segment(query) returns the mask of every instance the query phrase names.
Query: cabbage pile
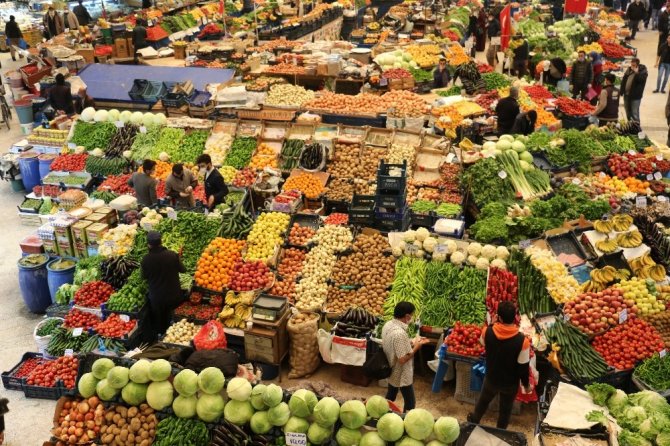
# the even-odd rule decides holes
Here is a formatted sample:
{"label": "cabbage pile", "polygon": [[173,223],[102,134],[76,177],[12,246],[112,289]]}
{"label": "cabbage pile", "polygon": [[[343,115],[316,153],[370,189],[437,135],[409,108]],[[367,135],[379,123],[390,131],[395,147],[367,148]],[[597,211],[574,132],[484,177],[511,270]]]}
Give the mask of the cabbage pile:
{"label": "cabbage pile", "polygon": [[96,110],[92,107],[88,107],[81,112],[80,119],[85,122],[120,122],[125,124],[129,122],[136,125],[141,125],[148,127],[155,125],[163,126],[167,123],[167,119],[164,113],[148,113],[124,111],[121,112],[115,109],[107,110]]}
{"label": "cabbage pile", "polygon": [[418,69],[419,67],[417,63],[413,59],[411,55],[401,50],[397,50],[392,52],[383,53],[377,56],[374,60],[382,69],[382,71],[394,68],[403,68],[407,69],[411,68]]}
{"label": "cabbage pile", "polygon": [[[617,423],[622,429],[618,436],[619,444],[623,446],[670,446],[670,406],[664,397],[653,391],[643,391],[628,395],[624,392],[607,384],[597,383],[585,387],[593,399],[594,403],[607,408],[610,414],[616,419]],[[586,416],[589,421],[598,422],[606,426],[610,425],[604,411],[592,411]]]}

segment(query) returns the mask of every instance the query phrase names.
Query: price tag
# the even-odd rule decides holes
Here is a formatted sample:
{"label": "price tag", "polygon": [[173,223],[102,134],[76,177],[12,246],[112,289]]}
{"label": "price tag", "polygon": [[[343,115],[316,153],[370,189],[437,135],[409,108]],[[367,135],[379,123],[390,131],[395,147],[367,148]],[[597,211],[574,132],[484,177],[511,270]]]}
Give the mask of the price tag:
{"label": "price tag", "polygon": [[143,226],[146,231],[151,231],[153,228],[152,224],[150,223],[144,223]]}
{"label": "price tag", "polygon": [[599,174],[599,176],[602,178],[604,178],[608,175],[604,174],[606,173],[601,171]]}
{"label": "price tag", "polygon": [[664,196],[658,196],[657,199],[659,202],[664,203],[668,202],[668,198]]}
{"label": "price tag", "polygon": [[118,128],[122,128],[124,127],[124,123],[121,121],[115,121],[115,126]]}
{"label": "price tag", "polygon": [[498,174],[498,176],[502,179],[508,178],[507,177],[508,175],[507,174],[504,170],[501,170]]}
{"label": "price tag", "polygon": [[629,150],[628,153],[630,155],[634,155],[638,153],[634,150]]}
{"label": "price tag", "polygon": [[379,85],[383,87],[388,85],[388,81],[385,77],[381,77],[379,83]]}
{"label": "price tag", "polygon": [[130,317],[128,315],[122,314],[118,316],[120,317],[119,318],[122,322],[126,322],[126,323],[130,321]]}
{"label": "price tag", "polygon": [[412,255],[416,254],[416,253],[419,249],[416,245],[410,244],[411,245],[407,245],[406,248],[407,254]]}
{"label": "price tag", "polygon": [[530,247],[532,243],[533,242],[529,239],[527,239],[519,242],[519,247],[522,249],[526,249]]}
{"label": "price tag", "polygon": [[572,184],[576,185],[580,185],[581,184],[581,180],[580,182],[579,178],[573,178],[572,183]]}
{"label": "price tag", "polygon": [[115,246],[115,242],[109,240],[104,242],[104,245],[110,248],[114,248]]}
{"label": "price tag", "polygon": [[566,321],[570,321],[570,314],[566,313],[564,315],[564,320]]}
{"label": "price tag", "polygon": [[659,154],[655,156],[657,157],[655,158],[659,161],[662,161],[664,159],[663,156],[664,155]]}
{"label": "price tag", "polygon": [[627,309],[623,309],[619,314],[619,324],[620,324],[624,323],[627,319],[628,315],[628,313]]}
{"label": "price tag", "polygon": [[307,439],[306,434],[302,433],[298,433],[286,432],[285,435],[285,440],[286,446],[307,446]]}
{"label": "price tag", "polygon": [[663,358],[665,357],[667,353],[666,349],[664,349],[660,351],[659,354],[660,357]]}
{"label": "price tag", "polygon": [[73,349],[66,349],[64,352],[64,356],[72,357],[74,353]]}
{"label": "price tag", "polygon": [[72,335],[74,337],[78,337],[82,334],[83,330],[83,328],[79,327],[74,329],[73,328]]}
{"label": "price tag", "polygon": [[636,197],[636,207],[639,208],[646,208],[647,206],[647,200],[646,196],[641,196],[643,197]]}
{"label": "price tag", "polygon": [[584,38],[584,42],[588,43],[588,37],[585,36]]}
{"label": "price tag", "polygon": [[146,134],[147,132],[147,130],[145,126],[141,126],[139,129],[140,133]]}
{"label": "price tag", "polygon": [[451,153],[449,153],[446,158],[446,162],[449,163],[451,163],[455,157],[455,154]]}
{"label": "price tag", "polygon": [[643,132],[639,132],[638,134],[638,138],[641,140],[645,139],[646,138],[646,134]]}
{"label": "price tag", "polygon": [[68,143],[68,148],[72,150],[76,149],[76,147],[77,147],[75,143]]}
{"label": "price tag", "polygon": [[649,181],[653,180],[654,179],[654,175],[650,174],[647,174],[646,176],[646,180]]}
{"label": "price tag", "polygon": [[177,212],[173,210],[169,210],[167,213],[167,217],[170,219],[175,220],[177,219]]}
{"label": "price tag", "polygon": [[653,178],[658,181],[660,181],[663,177],[661,173],[660,172],[656,172],[653,174]]}
{"label": "price tag", "polygon": [[438,245],[434,248],[435,253],[447,253],[448,249],[448,248],[446,245],[442,244]]}

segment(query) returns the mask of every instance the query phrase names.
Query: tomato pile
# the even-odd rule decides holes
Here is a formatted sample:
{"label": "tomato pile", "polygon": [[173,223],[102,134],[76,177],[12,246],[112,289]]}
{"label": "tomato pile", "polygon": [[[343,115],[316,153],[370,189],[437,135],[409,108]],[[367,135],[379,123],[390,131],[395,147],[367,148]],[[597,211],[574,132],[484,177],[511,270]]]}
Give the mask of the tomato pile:
{"label": "tomato pile", "polygon": [[59,440],[68,444],[88,444],[93,440],[99,436],[101,426],[103,425],[104,408],[100,401],[97,397],[93,397],[79,401],[66,401],[58,416],[57,426],[54,429],[54,434]]}
{"label": "tomato pile", "polygon": [[268,267],[264,262],[260,261],[245,262],[238,260],[233,269],[230,282],[230,289],[237,291],[249,291],[263,289],[270,285],[274,276]]}
{"label": "tomato pile", "polygon": [[662,160],[658,160],[654,157],[651,158],[643,154],[639,153],[632,154],[628,153],[622,155],[614,154],[608,159],[608,166],[612,173],[621,179],[642,175],[652,174],[656,172],[664,173],[670,171],[670,161]]}
{"label": "tomato pile", "polygon": [[90,329],[94,329],[102,320],[96,315],[92,313],[74,308],[67,313],[64,319],[63,327],[70,328],[82,328],[86,330]]}
{"label": "tomato pile", "polygon": [[395,68],[389,69],[383,72],[382,76],[387,79],[398,79],[411,78],[412,74],[408,70],[401,68]]}
{"label": "tomato pile", "polygon": [[86,160],[89,154],[84,153],[82,154],[66,154],[60,155],[53,160],[50,166],[50,171],[67,171],[71,172],[76,171],[84,171],[85,169]]}
{"label": "tomato pile", "polygon": [[19,367],[11,376],[17,378],[24,378],[28,376],[40,365],[50,361],[41,357],[34,357],[28,359],[21,363]]}
{"label": "tomato pile", "polygon": [[55,387],[58,379],[62,381],[64,386],[68,388],[74,388],[79,361],[76,357],[68,356],[63,356],[53,360],[37,365],[27,379],[26,384],[31,385],[45,387]]}
{"label": "tomato pile", "polygon": [[137,321],[132,319],[126,322],[122,320],[120,316],[116,314],[112,314],[96,326],[95,331],[100,335],[109,338],[122,338],[135,328]]}
{"label": "tomato pile", "polygon": [[528,94],[533,101],[537,102],[541,102],[544,100],[553,98],[552,94],[546,87],[539,85],[534,85],[530,86],[527,86],[523,88]]}
{"label": "tomato pile", "polygon": [[[491,267],[489,273],[489,278],[487,287],[486,304],[491,318],[497,314],[498,305],[504,301],[512,301],[517,307],[518,291],[518,281],[516,275],[508,271],[493,267]],[[519,316],[517,311],[516,319],[518,320]]]}
{"label": "tomato pile", "polygon": [[478,63],[477,66],[478,71],[482,74],[486,73],[490,73],[494,71],[494,68],[490,65],[486,63]]}
{"label": "tomato pile", "polygon": [[615,59],[621,59],[627,56],[634,56],[634,51],[619,44],[615,42],[606,40],[601,38],[598,42],[603,50],[603,54],[608,58]]}
{"label": "tomato pile", "polygon": [[486,110],[490,110],[493,103],[499,99],[499,95],[497,90],[492,90],[492,91],[485,93],[479,95],[475,100],[477,104]]}
{"label": "tomato pile", "polygon": [[306,226],[302,226],[297,223],[294,223],[290,231],[288,241],[289,244],[297,246],[303,246],[307,244],[312,237],[316,234],[316,230]]}
{"label": "tomato pile", "polygon": [[106,302],[115,291],[113,287],[107,283],[102,281],[94,281],[92,282],[88,282],[84,284],[75,292],[74,299],[74,304],[88,307],[97,307]]}
{"label": "tomato pile", "polygon": [[189,302],[184,302],[177,307],[174,311],[175,318],[187,318],[201,320],[208,320],[215,319],[222,308],[206,304],[196,304]]}
{"label": "tomato pile", "polygon": [[[222,306],[224,298],[221,294],[209,294],[208,299],[209,305],[213,306],[218,307]],[[198,304],[203,302],[203,298],[205,297],[203,293],[198,291],[194,291],[189,295],[189,300],[191,303]]]}
{"label": "tomato pile", "polygon": [[572,300],[566,303],[564,307],[564,314],[569,318],[571,323],[588,335],[594,335],[609,329],[619,324],[619,313],[627,308],[621,291],[617,289],[608,289],[601,292],[595,293],[590,292],[578,295]]}
{"label": "tomato pile", "polygon": [[124,174],[122,175],[111,175],[106,178],[100,185],[97,189],[101,191],[108,190],[115,193],[119,195],[124,194],[135,195],[135,190],[128,185],[128,181],[132,174]]}
{"label": "tomato pile", "polygon": [[324,220],[324,224],[343,225],[349,224],[348,223],[348,214],[340,213],[332,213]]}
{"label": "tomato pile", "polygon": [[637,318],[630,318],[624,323],[601,335],[596,337],[593,341],[593,347],[605,360],[609,365],[620,370],[627,370],[632,368],[639,362],[664,349],[664,343],[660,336],[654,327],[642,320]]}
{"label": "tomato pile", "polygon": [[232,182],[233,186],[242,188],[249,187],[254,184],[256,178],[255,171],[250,168],[246,167],[239,170],[236,174]]}
{"label": "tomato pile", "polygon": [[555,104],[558,109],[562,112],[568,115],[573,116],[586,116],[591,114],[595,111],[595,107],[591,105],[587,102],[582,100],[574,99],[566,97],[560,97],[555,100]]}
{"label": "tomato pile", "polygon": [[451,332],[446,338],[445,343],[448,347],[448,352],[468,356],[478,356],[484,353],[484,346],[479,342],[482,332],[482,327],[474,324],[464,325],[457,321]]}
{"label": "tomato pile", "polygon": [[45,185],[43,186],[35,186],[33,189],[33,193],[38,197],[46,196],[53,197],[57,197],[61,192],[59,186],[55,185]]}

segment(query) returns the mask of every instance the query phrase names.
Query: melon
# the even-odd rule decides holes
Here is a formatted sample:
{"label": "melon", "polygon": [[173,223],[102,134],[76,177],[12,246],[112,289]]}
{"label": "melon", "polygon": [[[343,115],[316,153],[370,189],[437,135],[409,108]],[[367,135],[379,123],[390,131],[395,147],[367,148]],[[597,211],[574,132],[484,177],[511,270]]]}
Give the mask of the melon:
{"label": "melon", "polygon": [[503,134],[505,135],[501,135],[499,138],[500,141],[505,140],[510,142],[511,143],[515,141],[514,136],[507,134]]}
{"label": "melon", "polygon": [[99,110],[95,112],[94,119],[97,122],[104,122],[108,120],[108,112],[105,110]]}
{"label": "melon", "polygon": [[125,123],[130,122],[132,116],[132,112],[128,111],[129,110],[125,110],[121,112],[119,116],[119,120]]}
{"label": "melon", "polygon": [[496,144],[496,149],[502,151],[506,151],[511,149],[513,144],[509,141],[505,139],[500,139]]}
{"label": "melon", "polygon": [[92,107],[87,107],[82,111],[81,115],[81,119],[86,122],[90,122],[93,121],[96,112],[94,108]]}
{"label": "melon", "polygon": [[519,159],[527,162],[531,164],[533,163],[533,157],[531,153],[527,151],[526,151],[519,153]]}
{"label": "melon", "polygon": [[108,120],[111,122],[115,122],[119,120],[120,113],[119,110],[115,109],[112,109],[108,111]]}
{"label": "melon", "polygon": [[487,141],[482,145],[482,149],[485,151],[488,151],[496,149],[496,143],[492,141]]}

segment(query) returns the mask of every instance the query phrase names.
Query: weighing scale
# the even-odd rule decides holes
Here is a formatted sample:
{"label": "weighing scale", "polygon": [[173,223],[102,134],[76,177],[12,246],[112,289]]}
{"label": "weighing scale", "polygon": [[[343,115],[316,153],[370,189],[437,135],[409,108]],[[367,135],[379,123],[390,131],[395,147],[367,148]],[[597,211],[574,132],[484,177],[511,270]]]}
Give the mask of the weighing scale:
{"label": "weighing scale", "polygon": [[254,301],[252,305],[252,317],[256,323],[263,325],[264,322],[269,325],[274,325],[275,322],[282,318],[288,307],[287,299],[283,297],[260,294]]}

